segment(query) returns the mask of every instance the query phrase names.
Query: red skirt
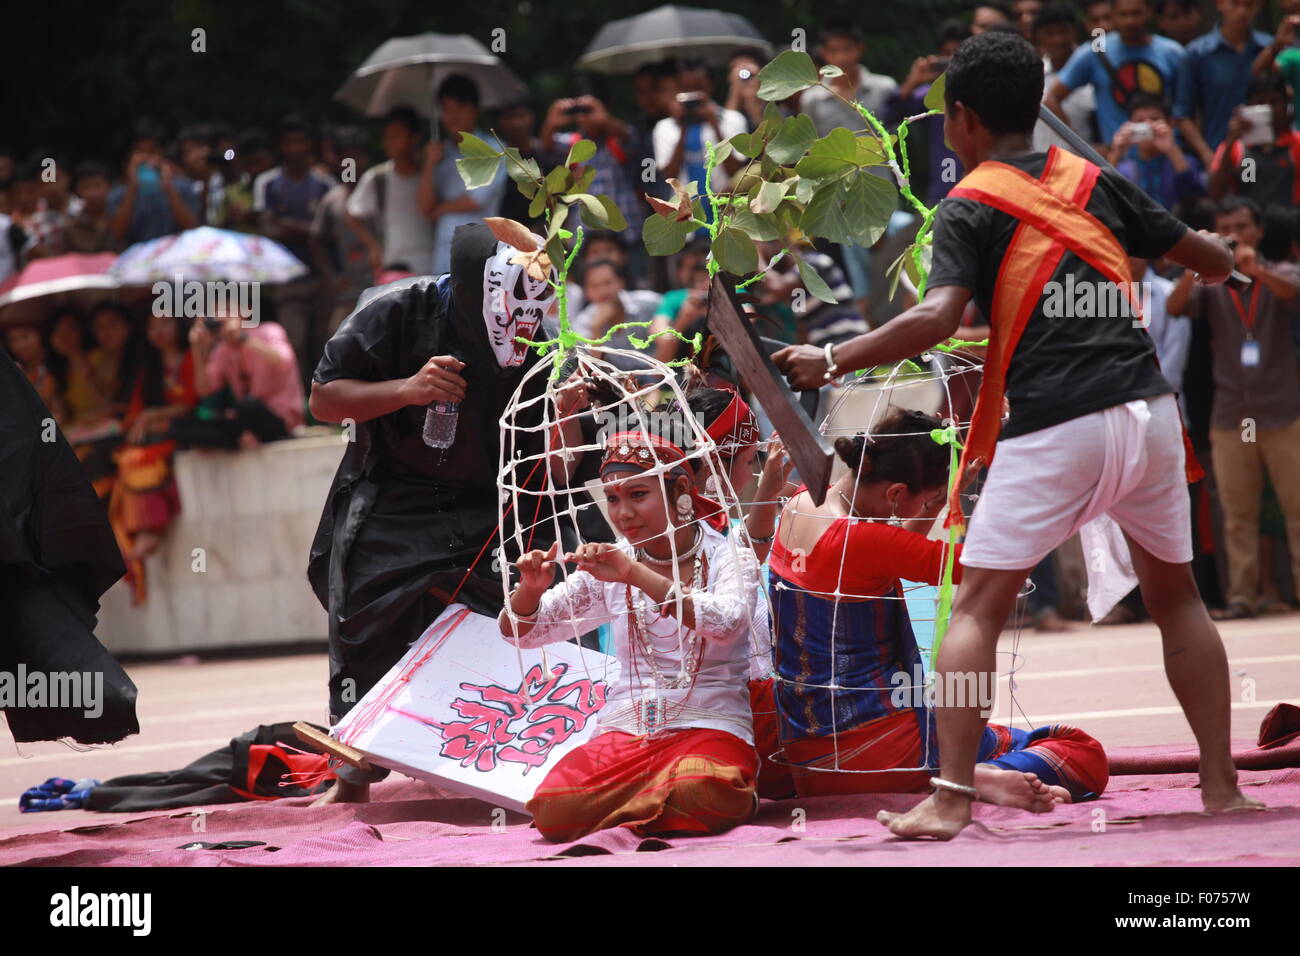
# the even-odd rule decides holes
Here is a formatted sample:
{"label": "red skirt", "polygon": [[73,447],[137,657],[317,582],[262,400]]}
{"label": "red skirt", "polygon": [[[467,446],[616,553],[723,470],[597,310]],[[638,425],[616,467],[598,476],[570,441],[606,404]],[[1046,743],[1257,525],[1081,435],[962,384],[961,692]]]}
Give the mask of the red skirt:
{"label": "red skirt", "polygon": [[782,749],[779,736],[772,677],[761,681],[753,680],[749,682],[750,698],[756,748],[759,758],[757,791],[760,798],[767,800],[781,800],[797,796],[790,768],[782,756]]}
{"label": "red skirt", "polygon": [[624,825],[645,836],[718,834],[750,820],[756,808],[757,755],[753,747],[728,732],[706,729],[670,731],[658,737],[640,737],[620,732],[607,732],[569,753],[552,768],[527,806],[541,835],[552,842],[571,842],[598,830]]}
{"label": "red skirt", "polygon": [[793,764],[792,775],[797,794],[802,797],[865,793],[898,793],[917,792],[929,789],[930,772],[926,770],[899,770],[894,768],[918,768],[925,764],[923,742],[916,713],[906,710],[871,722],[861,727],[834,735],[786,742],[783,749],[786,760]]}

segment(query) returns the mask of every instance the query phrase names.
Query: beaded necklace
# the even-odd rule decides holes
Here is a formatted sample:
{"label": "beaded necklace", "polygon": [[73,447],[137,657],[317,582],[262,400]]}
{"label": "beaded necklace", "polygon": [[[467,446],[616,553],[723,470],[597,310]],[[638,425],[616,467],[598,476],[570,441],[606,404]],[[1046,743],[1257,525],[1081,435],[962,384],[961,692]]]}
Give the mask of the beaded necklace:
{"label": "beaded necklace", "polygon": [[[644,597],[633,597],[631,585],[625,585],[630,645],[635,647],[637,657],[643,658],[649,666],[654,688],[645,692],[636,713],[638,732],[653,735],[669,718],[664,699],[658,692],[662,690],[677,690],[693,687],[702,662],[702,641],[697,629],[689,628],[685,647],[678,646],[682,651],[678,674],[673,678],[667,679],[659,665],[646,618],[646,603]],[[704,537],[701,532],[690,552],[694,556],[691,592],[699,592],[703,585],[703,560],[700,554]],[[668,616],[666,611],[660,611],[656,622]]]}

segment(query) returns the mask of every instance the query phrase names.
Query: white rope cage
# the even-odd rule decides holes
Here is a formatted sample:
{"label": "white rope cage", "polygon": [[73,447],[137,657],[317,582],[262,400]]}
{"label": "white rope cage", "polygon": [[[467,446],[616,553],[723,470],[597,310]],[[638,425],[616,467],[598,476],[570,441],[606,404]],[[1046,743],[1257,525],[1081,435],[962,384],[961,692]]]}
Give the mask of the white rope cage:
{"label": "white rope cage", "polygon": [[[670,367],[638,351],[579,347],[573,351],[582,375],[616,397],[594,409],[604,422],[593,441],[570,442],[563,426],[593,412],[582,408],[561,416],[556,398],[564,382],[548,381],[538,395],[523,397],[536,390],[535,377],[551,375],[551,362],[537,362],[524,376],[499,420],[501,435],[498,475],[499,527],[509,529],[513,553],[527,553],[537,532],[544,530],[543,540],[561,540],[566,529],[570,537],[577,533],[581,513],[601,507],[599,481],[573,487],[558,469],[579,456],[601,456],[607,429],[655,432],[664,427],[653,420],[657,407],[672,400],[681,411],[673,416],[682,433],[673,437],[686,454],[686,466],[694,470],[696,486],[710,495],[729,516],[739,513],[738,495],[720,459],[717,446],[689,410],[686,394]],[[672,534],[667,536],[674,561],[664,573],[676,583],[674,617],[681,620],[683,590],[690,584],[676,573],[678,550]],[[761,644],[754,635],[767,628],[766,605],[748,619],[752,655],[766,651],[766,637]],[[578,643],[601,622],[573,613],[568,619],[572,642]],[[734,560],[740,561],[749,544],[742,526],[726,538]],[[643,474],[663,480],[681,464],[662,460],[652,447],[655,465]],[[511,564],[499,561],[504,593],[511,593]],[[551,507],[534,520],[530,513],[542,510],[528,502],[537,497],[549,499]],[[519,619],[507,601],[506,612],[517,641],[519,634]],[[677,657],[685,653],[687,629],[678,628]],[[665,522],[673,524],[671,495],[664,495]],[[589,666],[592,653],[581,654],[588,675],[603,679],[605,673],[593,674]],[[560,562],[557,584],[568,579],[573,572]],[[649,605],[650,610],[661,616],[669,612],[666,603]],[[550,436],[559,437],[558,446],[550,446]]]}

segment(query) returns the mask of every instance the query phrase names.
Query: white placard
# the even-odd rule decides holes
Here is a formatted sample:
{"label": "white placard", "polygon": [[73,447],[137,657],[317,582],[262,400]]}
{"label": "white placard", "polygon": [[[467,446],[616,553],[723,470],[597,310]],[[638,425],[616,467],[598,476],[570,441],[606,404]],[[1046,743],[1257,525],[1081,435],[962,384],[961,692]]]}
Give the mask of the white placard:
{"label": "white placard", "polygon": [[454,603],[434,622],[384,678],[332,730],[331,735],[365,754],[375,764],[520,812],[548,772],[566,753],[590,739],[596,728],[596,716],[619,669],[617,658],[567,642],[552,644],[543,649],[519,651],[501,637],[496,621]]}

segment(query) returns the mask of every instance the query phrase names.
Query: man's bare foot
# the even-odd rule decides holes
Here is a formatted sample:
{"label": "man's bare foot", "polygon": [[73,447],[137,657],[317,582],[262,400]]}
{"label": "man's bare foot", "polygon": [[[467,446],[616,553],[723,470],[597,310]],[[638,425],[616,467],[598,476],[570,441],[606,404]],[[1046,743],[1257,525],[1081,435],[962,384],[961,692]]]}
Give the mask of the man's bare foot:
{"label": "man's bare foot", "polygon": [[1201,785],[1203,806],[1207,812],[1221,812],[1239,810],[1262,810],[1267,808],[1263,802],[1255,798],[1244,795],[1234,781],[1229,785],[1208,785],[1203,780]]}
{"label": "man's bare foot", "polygon": [[238,441],[240,449],[249,450],[253,450],[261,446],[261,440],[251,431],[245,430],[239,437]]}
{"label": "man's bare foot", "polygon": [[980,763],[975,769],[974,783],[981,801],[1036,813],[1050,812],[1059,803],[1070,801],[1069,793],[1063,787],[1047,785],[1033,773],[1004,769]]}
{"label": "man's bare foot", "polygon": [[950,840],[970,823],[971,813],[971,800],[964,796],[946,792],[936,792],[925,799],[921,804],[904,814],[880,811],[876,819],[895,835],[908,839],[928,837],[943,841]]}
{"label": "man's bare foot", "polygon": [[315,799],[310,806],[314,807],[328,805],[336,803],[369,803],[369,783],[354,784],[338,778],[333,786]]}

